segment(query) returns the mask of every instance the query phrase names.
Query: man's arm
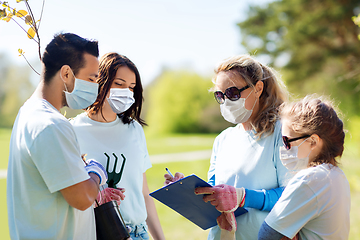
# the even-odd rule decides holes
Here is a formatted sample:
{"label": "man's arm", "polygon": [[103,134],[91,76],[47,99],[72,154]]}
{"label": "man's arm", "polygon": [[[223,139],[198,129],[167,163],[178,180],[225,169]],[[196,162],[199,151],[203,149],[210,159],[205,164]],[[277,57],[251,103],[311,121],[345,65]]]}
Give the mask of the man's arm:
{"label": "man's arm", "polygon": [[100,163],[93,159],[88,159],[90,160],[85,161],[86,165],[85,168],[91,178],[84,181],[71,186],[64,189],[60,190],[63,196],[70,206],[83,211],[90,207],[94,202],[98,194],[99,186],[104,185],[106,182],[108,177],[105,169]]}
{"label": "man's arm", "polygon": [[98,194],[99,188],[100,179],[96,173],[90,172],[89,174],[90,178],[89,179],[84,181],[68,187],[61,190],[60,191],[65,199],[68,203],[71,206],[82,211],[83,211],[90,207],[94,202]]}

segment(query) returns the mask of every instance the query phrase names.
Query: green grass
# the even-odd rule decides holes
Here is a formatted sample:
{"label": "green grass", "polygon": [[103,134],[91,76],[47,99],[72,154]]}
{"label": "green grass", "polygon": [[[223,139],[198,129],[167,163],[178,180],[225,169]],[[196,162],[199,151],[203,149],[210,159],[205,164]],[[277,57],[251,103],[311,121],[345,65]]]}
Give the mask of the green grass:
{"label": "green grass", "polygon": [[9,152],[9,144],[11,133],[11,129],[1,129],[0,127],[0,169],[5,169],[7,168]]}
{"label": "green grass", "polygon": [[354,240],[360,240],[360,227],[359,229],[360,221],[360,214],[359,216],[360,210],[360,172],[359,149],[352,145],[348,144],[345,149],[343,158],[342,158],[340,166],[346,175],[350,185],[351,195],[351,201],[350,224],[350,235],[349,239]]}
{"label": "green grass", "polygon": [[[208,230],[205,231],[200,228],[177,213],[171,209],[154,199],[161,225],[165,235],[165,239],[195,239],[193,240],[207,239]],[[164,179],[163,176],[166,172],[165,171],[165,166],[172,170],[173,173],[178,172],[182,172],[186,176],[194,173],[203,179],[207,180],[207,173],[209,166],[209,160],[207,159],[205,160],[196,161],[188,162],[177,162],[157,164],[153,164],[153,167],[146,172],[150,191],[154,191],[163,186]]]}
{"label": "green grass", "polygon": [[6,196],[6,180],[4,179],[0,179],[0,222],[0,239],[5,240],[10,240],[9,232],[8,227],[7,211]]}
{"label": "green grass", "polygon": [[211,149],[216,135],[214,134],[171,134],[173,135],[159,136],[146,136],[147,142],[148,151],[150,155],[169,153],[173,153],[191,151]]}
{"label": "green grass", "polygon": [[[349,181],[351,190],[351,202],[352,200],[350,219],[351,217],[350,240],[360,240],[360,230],[358,227],[360,223],[360,171],[359,150],[356,144],[347,143],[344,155],[341,161],[341,167],[345,173]],[[147,144],[150,155],[166,153],[211,149],[215,135],[202,135],[198,134],[184,135],[171,135],[159,137],[147,137]],[[163,230],[167,239],[171,239],[175,240],[180,239],[206,239],[209,231],[204,231],[169,208],[155,200],[154,200]],[[178,171],[188,175],[194,173],[203,179],[207,179],[207,171],[209,167],[209,158],[203,160],[188,162],[174,162],[157,164],[153,164],[153,167],[147,171],[147,177],[150,191],[153,191],[163,186],[165,170],[166,166],[174,173]],[[9,236],[7,224],[6,191],[6,179],[0,179],[0,213],[0,239],[9,240]],[[6,169],[8,158],[8,149],[11,130],[4,129],[0,129],[0,169]]]}

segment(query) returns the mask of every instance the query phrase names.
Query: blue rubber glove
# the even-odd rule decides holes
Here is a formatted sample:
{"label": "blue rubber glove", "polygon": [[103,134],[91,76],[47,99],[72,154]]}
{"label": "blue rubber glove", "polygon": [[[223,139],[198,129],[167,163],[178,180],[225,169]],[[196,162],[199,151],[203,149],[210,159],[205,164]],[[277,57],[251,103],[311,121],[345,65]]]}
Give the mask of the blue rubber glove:
{"label": "blue rubber glove", "polygon": [[88,173],[95,173],[100,179],[100,186],[105,184],[107,182],[108,176],[106,171],[104,167],[97,161],[93,159],[88,159],[90,160],[86,160],[87,165],[85,167]]}

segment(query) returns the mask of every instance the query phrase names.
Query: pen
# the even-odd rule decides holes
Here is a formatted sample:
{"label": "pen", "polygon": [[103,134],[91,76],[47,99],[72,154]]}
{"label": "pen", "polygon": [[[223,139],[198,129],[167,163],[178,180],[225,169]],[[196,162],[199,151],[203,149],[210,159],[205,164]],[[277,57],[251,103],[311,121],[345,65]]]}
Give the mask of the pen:
{"label": "pen", "polygon": [[165,168],[165,169],[172,178],[174,178],[174,177],[171,172],[170,172],[168,168]]}

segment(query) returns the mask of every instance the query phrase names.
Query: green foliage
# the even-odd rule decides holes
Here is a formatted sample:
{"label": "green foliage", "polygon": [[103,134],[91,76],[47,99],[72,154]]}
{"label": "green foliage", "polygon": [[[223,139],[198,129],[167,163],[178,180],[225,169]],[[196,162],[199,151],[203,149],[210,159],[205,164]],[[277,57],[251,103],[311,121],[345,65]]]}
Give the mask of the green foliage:
{"label": "green foliage", "polygon": [[359,28],[354,23],[351,18],[360,5],[358,0],[341,1],[329,0],[315,0],[311,1],[305,0],[282,0],[273,2],[264,7],[256,6],[251,7],[247,19],[239,24],[244,45],[248,51],[256,55],[261,55],[269,57],[271,66],[283,67],[282,72],[290,91],[302,95],[315,92],[329,95],[340,103],[340,107],[348,116],[360,114],[360,45],[358,39]]}
{"label": "green foliage", "polygon": [[219,106],[214,99],[213,95],[209,90],[213,85],[210,78],[205,78],[193,73],[182,71],[175,71],[166,70],[162,74],[147,90],[145,98],[146,98],[148,108],[146,114],[146,118],[149,125],[148,133],[154,133],[158,134],[173,133],[188,133],[211,132],[218,132],[229,125],[222,118],[219,111]]}
{"label": "green foliage", "polygon": [[[357,15],[359,16],[353,16],[352,19],[355,24],[360,27],[360,14]],[[360,34],[358,34],[358,38],[360,41]]]}
{"label": "green foliage", "polygon": [[27,67],[14,65],[8,62],[5,55],[0,55],[0,117],[0,127],[12,127],[14,121],[16,117],[17,113],[19,109],[26,100],[26,99],[30,97],[32,92],[34,88],[30,82],[29,77],[29,70]]}

